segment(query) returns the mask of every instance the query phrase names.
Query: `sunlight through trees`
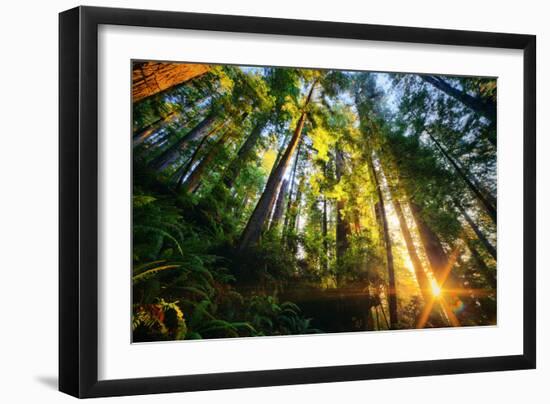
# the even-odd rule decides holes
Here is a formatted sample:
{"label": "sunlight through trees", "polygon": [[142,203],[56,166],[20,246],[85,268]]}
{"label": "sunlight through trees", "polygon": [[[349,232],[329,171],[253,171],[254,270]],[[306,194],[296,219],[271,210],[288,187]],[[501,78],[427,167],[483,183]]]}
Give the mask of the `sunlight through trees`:
{"label": "sunlight through trees", "polygon": [[496,176],[496,79],[488,78],[285,68],[141,62],[133,65],[133,340],[146,341],[402,329],[496,324]]}

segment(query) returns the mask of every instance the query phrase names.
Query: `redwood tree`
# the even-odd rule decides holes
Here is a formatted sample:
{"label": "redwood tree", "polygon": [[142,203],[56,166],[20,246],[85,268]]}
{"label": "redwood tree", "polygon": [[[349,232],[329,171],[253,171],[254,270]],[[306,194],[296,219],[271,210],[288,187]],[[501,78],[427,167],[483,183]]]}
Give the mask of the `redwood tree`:
{"label": "redwood tree", "polygon": [[315,88],[316,80],[312,84],[298,120],[292,137],[285,151],[268,181],[264,190],[242,234],[239,245],[239,249],[243,250],[258,242],[264,225],[267,219],[277,193],[280,187],[286,169],[300,141],[306,118],[307,109],[311,100]]}
{"label": "redwood tree", "polygon": [[490,100],[484,99],[470,95],[466,91],[455,88],[445,79],[443,77],[431,75],[420,75],[421,78],[448,95],[458,100],[477,113],[494,123],[496,122],[496,104]]}
{"label": "redwood tree", "polygon": [[200,140],[211,135],[225,125],[227,121],[223,121],[214,126],[217,116],[215,113],[210,113],[192,129],[170,146],[151,162],[151,167],[159,171],[166,169],[170,165],[174,163],[180,156],[183,151],[190,142],[196,140]]}
{"label": "redwood tree", "polygon": [[386,255],[386,262],[388,274],[389,293],[388,300],[390,316],[390,324],[391,328],[395,328],[398,322],[397,309],[397,295],[395,277],[395,273],[391,237],[388,226],[387,217],[383,193],[379,177],[375,165],[373,152],[368,151],[369,157],[367,164],[369,164],[371,174],[377,193],[380,218],[382,225],[382,230]]}
{"label": "redwood tree", "polygon": [[133,103],[141,101],[151,96],[167,90],[201,76],[210,70],[210,66],[202,64],[185,64],[154,62],[136,62],[133,64],[132,77],[132,99]]}

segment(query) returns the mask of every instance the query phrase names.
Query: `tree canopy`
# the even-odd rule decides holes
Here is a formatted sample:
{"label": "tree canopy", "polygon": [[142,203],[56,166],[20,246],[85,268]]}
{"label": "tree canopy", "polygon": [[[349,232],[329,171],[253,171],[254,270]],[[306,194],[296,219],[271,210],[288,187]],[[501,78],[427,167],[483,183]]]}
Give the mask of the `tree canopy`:
{"label": "tree canopy", "polygon": [[[265,67],[139,62],[133,68],[133,341],[188,339],[484,325],[496,324],[496,79],[489,78]],[[163,86],[151,90],[156,73]]]}

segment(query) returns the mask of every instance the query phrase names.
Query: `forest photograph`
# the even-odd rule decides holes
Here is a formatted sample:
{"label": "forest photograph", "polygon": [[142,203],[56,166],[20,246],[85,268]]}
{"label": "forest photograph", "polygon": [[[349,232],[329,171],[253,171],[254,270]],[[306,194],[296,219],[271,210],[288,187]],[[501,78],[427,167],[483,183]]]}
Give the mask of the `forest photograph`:
{"label": "forest photograph", "polygon": [[357,332],[369,332],[497,325],[497,78],[419,73],[397,73],[284,67],[224,65],[180,62],[131,61],[132,232],[132,343],[142,342]]}

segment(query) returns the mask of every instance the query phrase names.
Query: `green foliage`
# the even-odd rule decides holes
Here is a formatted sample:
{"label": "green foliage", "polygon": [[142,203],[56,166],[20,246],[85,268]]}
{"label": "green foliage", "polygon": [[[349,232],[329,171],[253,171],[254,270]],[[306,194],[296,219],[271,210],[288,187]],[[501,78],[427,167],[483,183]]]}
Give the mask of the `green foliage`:
{"label": "green foliage", "polygon": [[[134,228],[133,307],[133,320],[134,342],[179,339],[224,338],[263,335],[315,332],[309,325],[309,321],[301,316],[297,307],[288,303],[279,306],[272,296],[254,296],[246,299],[234,287],[235,278],[224,265],[230,263],[220,257],[209,253],[217,248],[222,250],[229,241],[223,232],[216,230],[218,223],[211,220],[211,213],[222,209],[215,205],[216,198],[211,198],[194,207],[192,199],[181,197],[175,207],[167,196],[138,194],[133,197]],[[277,242],[267,243],[259,251],[258,262],[266,264],[265,278],[274,281],[285,277],[296,264],[291,254],[281,254]],[[204,216],[194,215],[197,224],[182,219],[190,214],[184,211],[190,208],[201,211]]]}
{"label": "green foliage", "polygon": [[[496,244],[496,227],[449,158],[488,196],[496,195],[496,126],[464,103],[414,75],[266,67],[212,66],[207,75],[134,105],[133,128],[135,133],[175,112],[178,118],[160,127],[133,151],[133,341],[245,337],[315,333],[319,324],[329,324],[328,332],[352,325],[362,330],[387,329],[382,313],[387,313],[391,259],[395,276],[399,318],[393,328],[413,328],[425,304],[394,207],[399,200],[423,270],[429,279],[436,278],[416,221],[422,220],[448,259],[458,247],[460,252],[452,269],[457,288],[484,292],[461,294],[462,307],[454,313],[462,325],[494,324],[496,313],[495,275],[496,263],[456,208],[458,199],[490,242]],[[244,250],[240,248],[242,236],[274,170],[282,160],[286,165],[282,180],[275,189],[259,241]],[[488,78],[445,77],[446,83],[485,103],[496,103],[496,81]],[[179,141],[212,113],[217,121],[197,138],[181,146]],[[155,171],[152,162],[176,145],[178,157],[160,172]],[[190,192],[177,185],[200,171],[198,186]],[[299,141],[291,151],[290,142],[300,117],[306,117]],[[277,200],[282,201],[282,219],[271,222]],[[316,88],[307,107],[304,102],[314,82]],[[418,207],[418,218],[410,210],[411,203]],[[383,218],[388,225],[388,234],[384,234]],[[468,248],[475,248],[478,253],[475,258]]]}
{"label": "green foliage", "polygon": [[251,324],[259,331],[256,335],[286,335],[307,334],[320,332],[320,330],[311,327],[311,319],[304,318],[302,317],[298,306],[290,302],[284,302],[279,304],[275,298],[271,296],[252,296],[249,301],[246,310],[246,317],[250,319]]}
{"label": "green foliage", "polygon": [[154,304],[142,304],[133,306],[133,317],[132,328],[134,335],[134,341],[146,341],[173,340],[184,339],[188,331],[184,316],[177,302],[166,302],[161,298]]}

